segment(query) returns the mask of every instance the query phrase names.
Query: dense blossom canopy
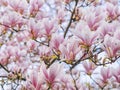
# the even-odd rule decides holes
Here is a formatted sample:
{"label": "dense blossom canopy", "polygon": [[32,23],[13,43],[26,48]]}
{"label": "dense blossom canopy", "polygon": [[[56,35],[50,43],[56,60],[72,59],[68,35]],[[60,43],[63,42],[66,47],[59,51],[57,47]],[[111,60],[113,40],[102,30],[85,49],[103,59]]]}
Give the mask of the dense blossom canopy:
{"label": "dense blossom canopy", "polygon": [[0,90],[113,90],[120,90],[120,64],[119,60],[120,54],[120,13],[119,0],[0,0]]}

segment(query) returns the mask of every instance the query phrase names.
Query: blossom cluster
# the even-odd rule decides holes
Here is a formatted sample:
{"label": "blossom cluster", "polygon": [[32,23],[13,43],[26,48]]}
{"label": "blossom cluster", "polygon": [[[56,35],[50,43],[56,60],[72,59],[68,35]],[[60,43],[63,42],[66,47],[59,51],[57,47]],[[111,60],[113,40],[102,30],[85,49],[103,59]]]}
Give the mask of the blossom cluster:
{"label": "blossom cluster", "polygon": [[120,64],[119,60],[120,54],[120,13],[119,0],[0,0],[0,73],[0,82],[1,90],[108,90],[115,89],[119,90],[120,86]]}

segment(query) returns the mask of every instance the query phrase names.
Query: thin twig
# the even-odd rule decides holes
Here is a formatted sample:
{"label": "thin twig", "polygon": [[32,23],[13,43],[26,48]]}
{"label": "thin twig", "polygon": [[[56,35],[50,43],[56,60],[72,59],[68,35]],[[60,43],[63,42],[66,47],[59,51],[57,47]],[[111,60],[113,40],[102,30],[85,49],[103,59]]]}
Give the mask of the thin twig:
{"label": "thin twig", "polygon": [[72,20],[73,20],[73,16],[75,12],[76,6],[77,8],[78,0],[75,0],[75,5],[73,11],[71,15],[70,20],[66,29],[64,33],[64,38],[65,38],[70,26],[71,26]]}
{"label": "thin twig", "polygon": [[10,71],[1,64],[0,63],[1,68],[2,68],[7,72],[9,73]]}
{"label": "thin twig", "polygon": [[[70,69],[71,70],[75,67],[82,61],[84,60],[82,60],[86,55],[86,53],[84,53],[82,57],[76,62],[74,63]],[[91,57],[88,57],[85,59],[89,58]]]}
{"label": "thin twig", "polygon": [[75,90],[78,90],[78,88],[76,84],[76,80],[73,76],[72,71],[70,69],[70,74],[73,80],[75,88]]}

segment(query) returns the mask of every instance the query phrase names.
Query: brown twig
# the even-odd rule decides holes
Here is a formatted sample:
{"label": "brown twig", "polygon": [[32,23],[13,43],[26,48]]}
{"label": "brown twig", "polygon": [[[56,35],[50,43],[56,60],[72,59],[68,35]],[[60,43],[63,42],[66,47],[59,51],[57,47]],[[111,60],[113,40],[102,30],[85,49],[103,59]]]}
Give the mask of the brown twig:
{"label": "brown twig", "polygon": [[[17,32],[18,32],[20,31],[13,28],[10,26],[0,23],[0,25],[4,26],[5,27],[13,29],[11,30]],[[22,29],[21,31],[23,31]]]}
{"label": "brown twig", "polygon": [[[76,62],[74,63],[70,69],[71,70],[75,67],[82,61],[84,60],[82,60],[86,55],[86,53],[84,53],[82,57]],[[89,58],[91,57],[88,57],[85,59]]]}
{"label": "brown twig", "polygon": [[73,80],[75,88],[75,90],[78,90],[78,88],[76,84],[76,80],[73,76],[72,71],[70,69],[70,74]]}
{"label": "brown twig", "polygon": [[77,8],[78,0],[75,0],[75,5],[71,15],[70,20],[66,29],[64,33],[64,38],[65,38],[70,26],[71,26],[72,20],[73,20],[73,16],[75,12],[76,6]]}
{"label": "brown twig", "polygon": [[0,67],[4,69],[5,71],[9,73],[10,71],[1,64],[0,63]]}
{"label": "brown twig", "polygon": [[90,79],[96,84],[103,90],[104,86],[103,88],[98,82],[93,79],[91,75],[90,74]]}

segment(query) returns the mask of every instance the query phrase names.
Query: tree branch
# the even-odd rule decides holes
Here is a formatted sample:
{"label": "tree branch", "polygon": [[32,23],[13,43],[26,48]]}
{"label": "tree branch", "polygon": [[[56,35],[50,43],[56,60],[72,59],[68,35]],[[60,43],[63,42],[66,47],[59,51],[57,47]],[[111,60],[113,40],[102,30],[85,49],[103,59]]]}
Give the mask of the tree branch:
{"label": "tree branch", "polygon": [[66,29],[64,34],[64,38],[65,38],[69,29],[69,28],[71,25],[73,18],[73,16],[75,12],[76,7],[78,3],[78,0],[75,0],[75,5],[73,11],[71,15],[70,20]]}
{"label": "tree branch", "polygon": [[[76,62],[74,63],[70,69],[71,70],[79,64],[86,55],[86,53],[84,53],[82,57]],[[86,58],[86,59],[91,57],[92,56]]]}
{"label": "tree branch", "polygon": [[0,63],[0,67],[4,69],[5,71],[9,73],[10,71],[1,64]]}

